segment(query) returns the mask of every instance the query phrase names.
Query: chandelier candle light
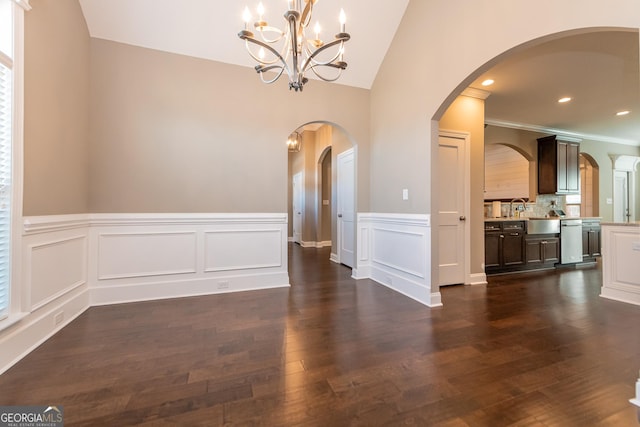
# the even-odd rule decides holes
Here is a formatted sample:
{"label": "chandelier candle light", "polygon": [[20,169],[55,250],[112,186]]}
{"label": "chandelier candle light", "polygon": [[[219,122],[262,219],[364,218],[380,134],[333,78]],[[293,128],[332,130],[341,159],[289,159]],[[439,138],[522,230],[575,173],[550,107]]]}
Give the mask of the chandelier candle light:
{"label": "chandelier candle light", "polygon": [[[320,38],[321,26],[316,22],[313,31],[315,38],[308,38],[305,32],[310,23],[314,5],[319,0],[288,0],[288,9],[284,15],[287,25],[284,31],[268,25],[264,18],[265,10],[263,4],[259,3],[257,10],[258,19],[253,25],[259,37],[255,36],[253,32],[248,29],[252,17],[248,7],[244,9],[243,18],[246,27],[238,33],[239,38],[245,41],[245,45],[249,55],[259,64],[254,67],[264,83],[274,83],[285,71],[289,77],[289,90],[302,91],[304,84],[309,80],[304,74],[310,70],[320,79],[326,81],[336,81],[347,66],[344,60],[344,43],[350,39],[350,35],[345,32],[346,15],[341,8],[339,17],[340,31],[332,41],[325,43]],[[322,74],[318,69],[324,67],[333,69],[332,75],[328,76]],[[327,59],[323,53],[329,54],[332,47],[336,50]],[[274,71],[275,75],[266,77],[265,72]],[[257,52],[252,48],[252,44],[259,46]]]}

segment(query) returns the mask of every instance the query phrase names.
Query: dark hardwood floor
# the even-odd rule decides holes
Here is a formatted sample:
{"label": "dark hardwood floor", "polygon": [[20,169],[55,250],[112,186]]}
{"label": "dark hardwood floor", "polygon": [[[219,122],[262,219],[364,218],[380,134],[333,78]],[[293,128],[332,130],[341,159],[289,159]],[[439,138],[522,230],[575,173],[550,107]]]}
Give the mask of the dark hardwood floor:
{"label": "dark hardwood floor", "polygon": [[66,426],[184,425],[189,426],[399,426],[638,426],[635,408],[629,403],[640,366],[640,307],[599,298],[601,270],[596,268],[490,277],[488,286],[442,288],[444,307],[431,309],[371,281],[350,279],[350,269],[328,262],[329,250],[305,249],[293,245],[290,249],[291,288],[137,303],[91,308],[0,377],[0,405],[64,405]]}

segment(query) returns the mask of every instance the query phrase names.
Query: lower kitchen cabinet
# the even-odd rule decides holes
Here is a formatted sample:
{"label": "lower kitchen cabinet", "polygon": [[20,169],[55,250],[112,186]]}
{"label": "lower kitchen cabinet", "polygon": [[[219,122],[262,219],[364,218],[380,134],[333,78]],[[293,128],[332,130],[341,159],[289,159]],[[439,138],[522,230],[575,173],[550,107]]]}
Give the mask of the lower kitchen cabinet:
{"label": "lower kitchen cabinet", "polygon": [[525,240],[525,246],[526,262],[528,267],[542,267],[546,265],[552,266],[560,261],[560,239],[555,235],[539,235],[535,236],[527,236]]}
{"label": "lower kitchen cabinet", "polygon": [[485,223],[485,270],[488,274],[515,271],[519,270],[525,263],[524,250],[524,221],[492,221]]}
{"label": "lower kitchen cabinet", "polygon": [[597,257],[601,255],[601,231],[600,220],[583,220],[582,229],[583,262],[589,262],[594,261]]}

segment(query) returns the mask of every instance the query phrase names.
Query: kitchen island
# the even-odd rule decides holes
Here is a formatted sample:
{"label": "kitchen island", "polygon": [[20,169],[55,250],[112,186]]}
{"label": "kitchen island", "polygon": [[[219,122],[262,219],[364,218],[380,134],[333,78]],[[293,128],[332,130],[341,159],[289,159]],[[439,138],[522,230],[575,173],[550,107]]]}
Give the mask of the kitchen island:
{"label": "kitchen island", "polygon": [[625,223],[615,223],[605,222],[601,223],[602,237],[602,259],[603,283],[600,296],[610,299],[640,305],[640,221]]}

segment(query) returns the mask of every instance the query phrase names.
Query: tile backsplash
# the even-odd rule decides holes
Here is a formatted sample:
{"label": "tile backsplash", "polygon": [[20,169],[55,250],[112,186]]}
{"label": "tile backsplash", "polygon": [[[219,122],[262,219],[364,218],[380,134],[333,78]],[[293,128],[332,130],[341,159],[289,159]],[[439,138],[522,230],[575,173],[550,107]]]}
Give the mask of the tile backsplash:
{"label": "tile backsplash", "polygon": [[[580,204],[566,204],[566,196],[556,195],[537,195],[535,202],[526,202],[526,210],[520,213],[522,217],[544,217],[550,214],[550,210],[557,209],[564,211],[567,217],[580,217]],[[485,217],[490,218],[494,217],[493,212],[494,203],[485,201],[484,208]],[[501,208],[500,217],[509,217],[510,206],[510,202],[502,202],[500,208]],[[513,205],[514,210],[521,206],[521,202],[514,202]]]}

